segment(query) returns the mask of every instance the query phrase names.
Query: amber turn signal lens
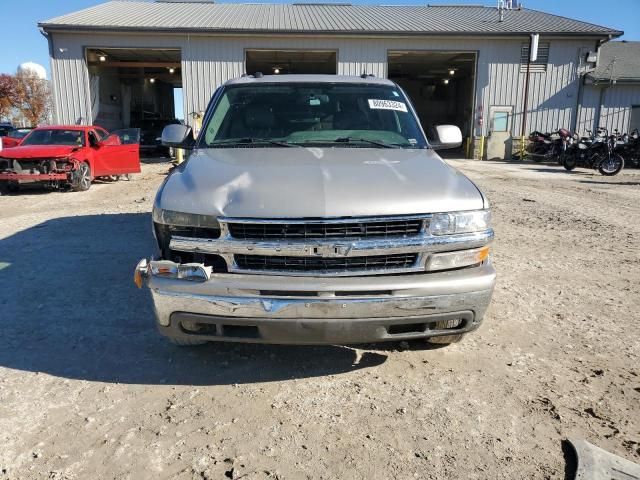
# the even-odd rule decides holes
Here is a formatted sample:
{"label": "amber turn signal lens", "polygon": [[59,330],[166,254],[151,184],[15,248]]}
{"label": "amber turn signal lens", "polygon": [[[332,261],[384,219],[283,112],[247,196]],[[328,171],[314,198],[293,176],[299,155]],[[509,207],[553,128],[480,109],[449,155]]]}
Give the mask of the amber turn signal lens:
{"label": "amber turn signal lens", "polygon": [[146,259],[141,259],[134,271],[134,282],[138,288],[142,288],[144,282],[144,278],[148,268],[148,263]]}
{"label": "amber turn signal lens", "polygon": [[479,264],[488,259],[490,251],[489,246],[475,249],[458,251],[435,254],[431,255],[427,262],[426,269],[428,271],[450,270],[453,269],[466,267]]}

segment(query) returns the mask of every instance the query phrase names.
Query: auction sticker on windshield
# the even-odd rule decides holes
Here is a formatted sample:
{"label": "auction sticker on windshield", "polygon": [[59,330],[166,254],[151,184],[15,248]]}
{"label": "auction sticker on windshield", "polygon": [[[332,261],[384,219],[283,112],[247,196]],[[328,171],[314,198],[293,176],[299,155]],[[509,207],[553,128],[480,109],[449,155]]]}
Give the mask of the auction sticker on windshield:
{"label": "auction sticker on windshield", "polygon": [[405,103],[398,101],[379,99],[368,99],[370,109],[375,109],[392,110],[406,112],[408,111]]}

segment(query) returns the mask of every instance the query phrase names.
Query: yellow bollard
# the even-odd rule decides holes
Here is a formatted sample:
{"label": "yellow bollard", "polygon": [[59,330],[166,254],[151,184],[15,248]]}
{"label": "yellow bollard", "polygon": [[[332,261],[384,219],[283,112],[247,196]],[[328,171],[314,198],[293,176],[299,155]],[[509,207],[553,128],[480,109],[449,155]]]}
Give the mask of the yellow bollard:
{"label": "yellow bollard", "polygon": [[184,153],[183,149],[179,148],[176,148],[175,163],[177,164],[181,164],[184,160]]}
{"label": "yellow bollard", "polygon": [[483,160],[484,158],[484,148],[485,138],[486,137],[482,136],[480,138],[480,149],[479,160]]}

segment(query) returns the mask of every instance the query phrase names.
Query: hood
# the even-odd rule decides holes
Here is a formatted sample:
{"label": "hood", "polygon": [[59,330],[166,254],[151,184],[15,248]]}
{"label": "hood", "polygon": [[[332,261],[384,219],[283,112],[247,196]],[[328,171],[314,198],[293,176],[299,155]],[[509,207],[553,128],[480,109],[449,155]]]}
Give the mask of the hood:
{"label": "hood", "polygon": [[233,217],[277,218],[332,217],[415,214],[478,209],[483,208],[483,197],[475,185],[465,176],[445,163],[433,150],[349,148],[256,148],[210,149],[195,151],[186,163],[173,171],[159,191],[155,206],[164,209],[191,213]]}
{"label": "hood", "polygon": [[16,159],[37,158],[57,158],[66,157],[75,150],[79,150],[79,147],[72,146],[50,145],[18,145],[18,146],[10,148],[9,151],[0,151],[0,157]]}

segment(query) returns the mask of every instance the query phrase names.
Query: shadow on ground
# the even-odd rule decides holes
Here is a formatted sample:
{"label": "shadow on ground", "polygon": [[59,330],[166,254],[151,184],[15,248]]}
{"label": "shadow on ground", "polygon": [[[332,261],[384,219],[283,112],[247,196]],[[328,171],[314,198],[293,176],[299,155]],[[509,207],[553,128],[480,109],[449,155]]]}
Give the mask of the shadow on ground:
{"label": "shadow on ground", "polygon": [[138,260],[154,251],[149,214],[119,214],[67,217],[53,219],[0,240],[0,308],[4,340],[0,344],[0,367],[92,381],[147,384],[170,384],[203,385],[260,382],[337,374],[382,364],[387,359],[386,354],[366,352],[358,359],[355,350],[345,347],[307,347],[246,345],[213,343],[202,347],[186,348],[171,345],[155,331],[150,294],[133,286],[132,273]]}
{"label": "shadow on ground", "polygon": [[146,164],[158,164],[165,163],[169,165],[173,162],[173,159],[169,157],[155,156],[141,156],[140,159],[141,163]]}
{"label": "shadow on ground", "polygon": [[589,184],[615,185],[630,186],[640,186],[640,182],[638,181],[608,181],[586,180],[581,180],[580,183]]}

